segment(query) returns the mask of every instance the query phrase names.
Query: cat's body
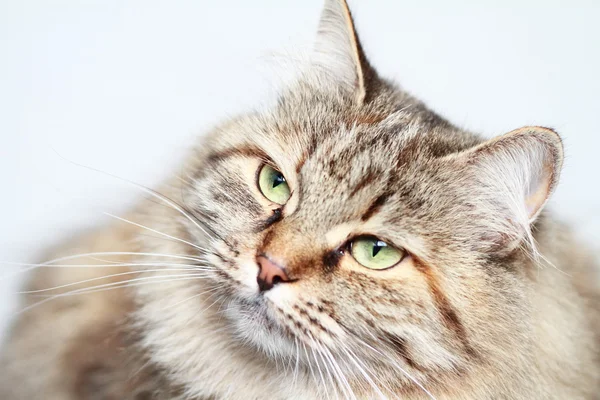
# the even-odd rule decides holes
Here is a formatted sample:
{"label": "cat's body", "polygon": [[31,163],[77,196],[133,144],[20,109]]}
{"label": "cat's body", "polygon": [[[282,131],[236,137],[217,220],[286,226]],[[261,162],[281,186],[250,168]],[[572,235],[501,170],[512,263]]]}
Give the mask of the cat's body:
{"label": "cat's body", "polygon": [[[322,18],[317,68],[288,90],[271,112],[246,115],[225,123],[206,138],[184,164],[184,173],[168,182],[123,219],[64,246],[47,257],[72,268],[39,268],[26,290],[69,294],[41,303],[45,298],[29,297],[4,349],[0,372],[0,399],[182,399],[213,400],[358,398],[363,399],[596,399],[600,380],[599,350],[600,316],[595,261],[552,216],[541,211],[559,176],[563,151],[557,135],[547,128],[526,127],[488,142],[451,125],[417,101],[377,76],[360,49],[345,3],[330,0]],[[401,250],[401,261],[389,268],[365,268],[353,251],[358,239],[374,236]],[[260,184],[265,162],[280,171],[290,189],[283,203],[270,200]]]}

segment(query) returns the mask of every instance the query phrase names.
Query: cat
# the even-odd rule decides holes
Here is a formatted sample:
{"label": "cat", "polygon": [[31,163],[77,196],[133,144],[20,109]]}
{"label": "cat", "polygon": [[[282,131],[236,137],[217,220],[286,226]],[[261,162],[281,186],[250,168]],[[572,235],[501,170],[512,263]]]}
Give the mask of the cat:
{"label": "cat", "polygon": [[0,366],[0,396],[3,400],[142,399],[244,400],[259,399],[462,399],[596,399],[600,389],[599,302],[595,259],[544,206],[558,183],[563,159],[561,139],[551,128],[526,126],[490,140],[456,127],[377,73],[363,52],[348,6],[344,0],[326,0],[310,65],[284,90],[270,111],[248,113],[226,121],[205,136],[182,163],[184,173],[169,180],[156,191],[140,187],[148,196],[129,214],[52,250],[28,282],[21,310],[4,345]]}

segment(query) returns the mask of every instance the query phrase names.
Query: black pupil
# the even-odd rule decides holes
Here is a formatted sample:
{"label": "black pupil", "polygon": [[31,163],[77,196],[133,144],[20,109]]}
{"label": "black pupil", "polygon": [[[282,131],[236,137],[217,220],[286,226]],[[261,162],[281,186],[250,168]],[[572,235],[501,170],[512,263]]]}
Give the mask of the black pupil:
{"label": "black pupil", "polygon": [[374,257],[379,253],[382,248],[387,246],[385,242],[380,241],[376,241],[373,247],[372,252],[372,257]]}
{"label": "black pupil", "polygon": [[284,177],[281,173],[277,173],[273,181],[273,185],[272,187],[274,188],[281,184],[286,182]]}

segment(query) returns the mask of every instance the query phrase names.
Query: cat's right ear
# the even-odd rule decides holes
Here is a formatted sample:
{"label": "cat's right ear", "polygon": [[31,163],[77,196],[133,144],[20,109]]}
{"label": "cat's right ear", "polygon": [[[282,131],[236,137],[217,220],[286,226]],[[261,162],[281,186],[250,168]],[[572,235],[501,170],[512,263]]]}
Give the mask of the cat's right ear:
{"label": "cat's right ear", "polygon": [[346,0],[325,0],[318,29],[316,41],[311,58],[311,70],[322,82],[333,85],[337,88],[351,93],[358,103],[362,103],[368,96],[370,91],[377,80],[376,73],[369,63],[364,53],[356,31],[354,22]]}

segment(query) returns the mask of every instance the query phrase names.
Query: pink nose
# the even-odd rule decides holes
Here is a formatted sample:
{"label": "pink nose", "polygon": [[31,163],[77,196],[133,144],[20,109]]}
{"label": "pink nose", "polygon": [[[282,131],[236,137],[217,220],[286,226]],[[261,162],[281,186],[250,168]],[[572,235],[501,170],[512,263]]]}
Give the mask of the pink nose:
{"label": "pink nose", "polygon": [[257,257],[257,261],[259,268],[259,272],[257,278],[258,287],[261,292],[269,290],[278,283],[283,282],[289,282],[289,278],[283,268],[275,263],[265,255],[261,255]]}

